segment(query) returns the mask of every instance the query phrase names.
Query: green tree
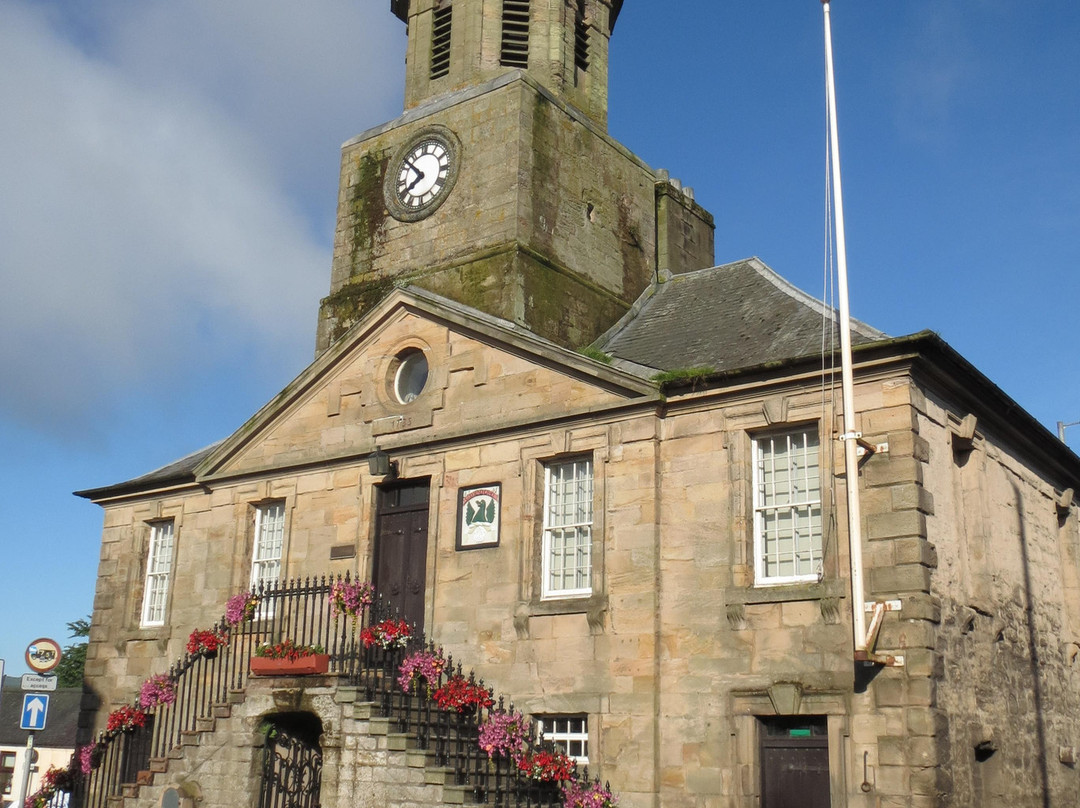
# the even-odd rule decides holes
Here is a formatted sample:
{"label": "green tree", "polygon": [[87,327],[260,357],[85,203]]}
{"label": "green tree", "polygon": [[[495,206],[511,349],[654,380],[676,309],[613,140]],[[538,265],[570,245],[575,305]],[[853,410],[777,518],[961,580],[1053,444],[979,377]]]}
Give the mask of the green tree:
{"label": "green tree", "polygon": [[[61,660],[55,671],[58,678],[58,686],[63,688],[74,687],[82,687],[87,648],[87,641],[71,644],[63,649]],[[88,638],[90,630],[90,617],[67,623],[70,638]]]}

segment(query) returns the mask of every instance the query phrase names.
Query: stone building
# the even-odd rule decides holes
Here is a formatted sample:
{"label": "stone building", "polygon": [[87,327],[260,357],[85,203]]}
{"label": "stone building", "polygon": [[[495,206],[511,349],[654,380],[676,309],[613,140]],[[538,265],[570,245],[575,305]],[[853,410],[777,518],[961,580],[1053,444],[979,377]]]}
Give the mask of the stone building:
{"label": "stone building", "polygon": [[[79,493],[104,507],[103,542],[86,669],[89,685],[106,709],[130,702],[144,680],[183,656],[187,634],[220,618],[227,598],[258,584],[345,573],[368,580],[435,642],[512,700],[612,787],[626,808],[961,806],[1066,806],[1080,801],[1076,754],[1080,740],[1080,537],[1073,495],[1080,481],[1079,459],[935,334],[894,338],[854,321],[857,424],[867,448],[860,470],[867,601],[882,606],[874,663],[855,662],[838,387],[821,339],[835,330],[836,314],[753,258],[714,267],[712,219],[676,182],[651,169],[606,134],[607,43],[623,4],[597,0],[392,0],[392,10],[410,26],[405,113],[344,145],[331,286],[320,311],[315,362],[235,433],[213,446],[134,480]],[[260,804],[256,726],[275,712],[316,717],[324,805],[437,805],[464,798],[332,675],[318,679],[248,680],[164,758],[129,778],[117,798],[130,807],[198,801],[205,808]]]}

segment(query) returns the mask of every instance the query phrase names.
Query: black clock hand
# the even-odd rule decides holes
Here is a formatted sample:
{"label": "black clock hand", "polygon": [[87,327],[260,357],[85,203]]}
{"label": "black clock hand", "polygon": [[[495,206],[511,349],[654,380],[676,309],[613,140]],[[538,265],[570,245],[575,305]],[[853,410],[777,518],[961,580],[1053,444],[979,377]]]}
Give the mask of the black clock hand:
{"label": "black clock hand", "polygon": [[404,163],[417,174],[416,178],[405,188],[407,192],[411,191],[415,185],[424,179],[424,174],[412,161],[405,157]]}

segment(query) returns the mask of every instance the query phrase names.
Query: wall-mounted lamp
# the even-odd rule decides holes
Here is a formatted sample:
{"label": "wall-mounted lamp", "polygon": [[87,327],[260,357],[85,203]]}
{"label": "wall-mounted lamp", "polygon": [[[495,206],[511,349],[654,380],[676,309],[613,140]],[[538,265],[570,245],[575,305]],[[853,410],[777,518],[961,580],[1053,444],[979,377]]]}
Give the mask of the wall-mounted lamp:
{"label": "wall-mounted lamp", "polygon": [[368,456],[369,473],[373,476],[393,477],[397,477],[397,462],[391,460],[388,454],[376,447],[375,451]]}

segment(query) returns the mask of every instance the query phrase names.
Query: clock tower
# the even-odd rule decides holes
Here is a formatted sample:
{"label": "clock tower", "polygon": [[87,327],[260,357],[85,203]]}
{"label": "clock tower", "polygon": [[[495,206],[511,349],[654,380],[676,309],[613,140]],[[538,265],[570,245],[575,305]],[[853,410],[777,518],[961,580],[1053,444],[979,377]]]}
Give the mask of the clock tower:
{"label": "clock tower", "polygon": [[365,132],[343,145],[336,234],[330,293],[321,303],[316,351],[321,353],[396,283],[410,283],[520,325],[569,348],[584,346],[616,321],[664,268],[675,273],[713,265],[713,218],[664,173],[654,171],[606,133],[608,45],[623,0],[391,0],[391,11],[408,26],[405,111],[398,119]]}

